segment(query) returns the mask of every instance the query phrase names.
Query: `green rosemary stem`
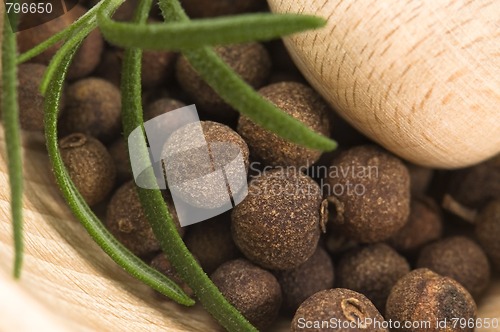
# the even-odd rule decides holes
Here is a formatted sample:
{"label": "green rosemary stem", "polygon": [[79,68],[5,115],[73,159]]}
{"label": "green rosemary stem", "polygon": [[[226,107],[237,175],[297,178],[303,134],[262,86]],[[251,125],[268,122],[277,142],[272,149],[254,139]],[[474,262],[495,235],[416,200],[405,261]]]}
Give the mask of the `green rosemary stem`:
{"label": "green rosemary stem", "polygon": [[45,100],[45,130],[47,149],[57,183],[65,199],[73,213],[96,243],[119,265],[127,272],[137,279],[180,304],[187,306],[193,305],[194,301],[185,294],[177,284],[158,271],[150,267],[134,255],[119,242],[112,235],[95,215],[86,203],[76,188],[65,167],[59,151],[57,132],[58,111],[64,82],[68,68],[79,45],[78,43],[62,60],[54,71],[53,79],[49,83]]}
{"label": "green rosemary stem", "polygon": [[197,48],[206,45],[218,45],[267,40],[309,29],[321,27],[326,23],[323,19],[313,16],[289,14],[280,14],[262,13],[194,20],[185,22],[153,23],[143,25],[113,21],[107,8],[103,7],[98,14],[98,24],[103,35],[109,42],[122,47],[135,47],[148,50],[179,50]]}
{"label": "green rosemary stem", "polygon": [[[201,268],[185,245],[179,234],[161,193],[158,189],[147,189],[137,188],[138,194],[145,211],[148,220],[163,250],[181,278],[192,288],[196,296],[207,310],[223,326],[228,330],[242,332],[256,330],[224,297]],[[141,92],[141,66],[142,50],[135,48],[125,50],[122,74],[122,117],[125,137],[129,136],[137,127],[143,128]],[[151,165],[149,154],[146,142],[146,137],[143,131],[142,148],[132,157]],[[136,22],[144,24],[147,18],[146,8],[151,4],[151,0],[142,0],[137,11]],[[151,184],[156,183],[156,178],[151,168],[148,168],[143,176],[147,177],[146,181]]]}
{"label": "green rosemary stem", "polygon": [[96,14],[99,9],[103,5],[104,1],[103,0],[90,9],[67,28],[57,33],[41,43],[37,45],[31,49],[19,55],[17,59],[17,64],[25,62],[42,53],[49,48],[57,43],[70,37],[73,33],[77,31],[81,28],[85,26],[91,25],[95,28],[97,26],[96,19]]}
{"label": "green rosemary stem", "polygon": [[16,15],[9,16],[6,12],[4,18],[2,53],[2,114],[6,145],[7,150],[9,179],[11,192],[11,209],[13,228],[14,247],[15,251],[14,264],[14,268],[13,272],[16,279],[20,279],[23,260],[23,235],[22,231],[23,227],[22,205],[23,187],[23,174],[22,154],[17,87],[16,46],[16,38],[13,30],[17,25],[17,19]]}
{"label": "green rosemary stem", "polygon": [[111,15],[125,0],[104,0],[100,2],[97,9],[93,11],[93,15],[88,22],[81,23],[78,28],[74,30],[68,41],[64,44],[61,47],[51,60],[45,73],[41,83],[40,90],[44,96],[48,87],[53,78],[55,71],[64,60],[66,56],[76,48],[78,48],[80,43],[97,27],[97,24],[95,16],[97,10],[102,6],[108,8]]}
{"label": "green rosemary stem", "polygon": [[[186,50],[183,53],[196,71],[227,103],[257,124],[291,142],[310,148],[325,151],[333,150],[337,146],[336,142],[316,132],[260,96],[256,91],[239,77],[210,47],[205,46],[194,49]],[[159,4],[166,21],[175,20],[182,22],[189,22],[188,18],[177,0],[160,0]]]}

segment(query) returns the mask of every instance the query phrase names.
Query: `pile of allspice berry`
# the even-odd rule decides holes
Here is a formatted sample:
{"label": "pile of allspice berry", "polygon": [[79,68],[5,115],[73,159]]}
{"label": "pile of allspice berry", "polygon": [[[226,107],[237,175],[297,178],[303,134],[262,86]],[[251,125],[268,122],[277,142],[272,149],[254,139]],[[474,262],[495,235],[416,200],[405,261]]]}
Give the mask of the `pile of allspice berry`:
{"label": "pile of allspice berry", "polygon": [[[307,83],[293,63],[281,41],[215,47],[216,51],[230,67],[265,98],[318,133],[334,138],[340,146],[336,152],[324,154],[290,143],[261,128],[226,104],[198,75],[183,56],[172,52],[145,51],[142,63],[143,104],[145,121],[193,103],[199,112],[207,144],[230,143],[240,146],[248,173],[248,196],[230,212],[200,223],[178,229],[189,249],[226,298],[259,330],[272,331],[278,316],[292,318],[291,331],[389,331],[473,331],[473,325],[453,324],[454,319],[469,321],[476,318],[478,301],[487,289],[493,273],[500,268],[500,156],[466,169],[450,171],[434,170],[410,164],[373,143],[342,120]],[[123,50],[107,44],[96,30],[84,42],[69,70],[60,116],[60,149],[66,166],[79,191],[90,206],[105,211],[102,222],[127,248],[179,283],[189,295],[193,292],[176,274],[152,232],[138,198],[125,142],[121,134],[121,95],[119,87]],[[22,128],[32,131],[43,131],[43,99],[38,89],[44,70],[58,47],[54,47],[19,67],[19,97]],[[183,5],[190,17],[212,17],[267,9],[264,1],[183,0]],[[18,33],[19,49],[23,52],[68,26],[95,3],[89,0],[63,16],[33,29]],[[130,20],[137,2],[128,0],[113,17],[118,20]],[[166,190],[164,198],[175,217],[175,207]],[[151,21],[160,19],[158,13],[152,12]],[[427,328],[414,322],[429,322]],[[197,198],[205,199],[201,188]]]}

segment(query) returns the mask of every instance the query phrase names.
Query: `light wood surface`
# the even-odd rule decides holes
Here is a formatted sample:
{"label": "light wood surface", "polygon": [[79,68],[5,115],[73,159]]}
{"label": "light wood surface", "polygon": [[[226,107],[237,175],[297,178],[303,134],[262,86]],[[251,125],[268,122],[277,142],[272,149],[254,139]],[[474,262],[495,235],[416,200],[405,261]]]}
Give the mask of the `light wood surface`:
{"label": "light wood surface", "polygon": [[[25,230],[25,262],[21,281],[15,283],[11,276],[13,253],[8,183],[3,130],[0,130],[0,332],[62,331],[67,332],[80,331],[188,331],[193,332],[220,331],[219,327],[201,307],[185,308],[175,304],[158,301],[148,287],[141,284],[126,274],[100,250],[70,213],[51,177],[48,159],[41,135],[23,134],[25,187],[24,204]],[[500,318],[500,282],[495,282],[479,304],[480,317]],[[277,322],[272,331],[288,331],[289,321]]]}
{"label": "light wood surface", "polygon": [[296,63],[308,80],[345,119],[362,132],[405,159],[428,166],[448,168],[473,164],[500,152],[500,24],[500,0],[446,0],[432,1],[410,0],[269,0],[271,9],[276,12],[315,14],[328,20],[327,27],[318,30],[297,34],[284,40]]}
{"label": "light wood surface", "polygon": [[[25,262],[21,281],[14,281],[11,276],[13,255],[8,178],[5,160],[5,145],[3,132],[0,128],[0,332],[42,331],[72,332],[77,331],[219,331],[217,325],[201,307],[186,308],[170,303],[163,303],[156,300],[149,289],[127,275],[96,246],[70,213],[50,176],[50,169],[42,138],[38,135],[23,134],[25,187],[24,205],[25,229]],[[500,318],[500,282],[496,282],[489,290],[480,304],[480,317]],[[288,331],[288,322],[282,320],[271,331]],[[2,20],[3,6],[0,6],[0,28]]]}
{"label": "light wood surface", "polygon": [[[13,251],[10,217],[8,177],[6,168],[3,131],[0,134],[0,254],[0,331],[20,331],[19,327],[27,327],[23,331],[32,331],[30,324],[45,326],[37,331],[52,330],[51,326],[59,326],[62,331],[217,331],[218,327],[201,307],[185,308],[175,304],[158,301],[151,290],[130,277],[101,251],[71,214],[51,177],[48,159],[41,136],[24,135],[25,145],[24,161],[25,187],[24,207],[25,227],[25,262],[21,281],[15,284],[11,279]],[[36,315],[37,320],[31,318],[32,313]]]}

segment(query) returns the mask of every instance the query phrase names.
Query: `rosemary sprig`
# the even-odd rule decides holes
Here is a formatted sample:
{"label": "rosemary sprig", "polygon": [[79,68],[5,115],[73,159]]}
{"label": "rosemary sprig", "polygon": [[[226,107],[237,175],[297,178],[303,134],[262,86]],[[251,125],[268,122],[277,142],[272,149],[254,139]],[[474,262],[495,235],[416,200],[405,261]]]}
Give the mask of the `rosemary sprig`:
{"label": "rosemary sprig", "polygon": [[[208,83],[231,105],[260,125],[291,141],[316,149],[331,150],[336,146],[334,142],[320,135],[266,101],[236,75],[216,54],[212,49],[199,45],[232,43],[260,39],[266,39],[322,25],[322,21],[312,17],[280,16],[264,14],[248,15],[237,18],[215,19],[190,22],[177,0],[160,0],[160,5],[165,18],[169,23],[152,26],[160,34],[186,33],[185,38],[171,44],[169,48],[181,48],[195,68]],[[57,139],[57,114],[66,72],[76,51],[83,40],[99,23],[104,27],[105,35],[120,44],[124,39],[120,36],[136,26],[137,32],[130,31],[134,38],[127,46],[146,48],[154,47],[151,42],[139,37],[150,29],[145,22],[152,0],[143,0],[139,6],[135,24],[114,22],[110,19],[111,15],[124,0],[104,0],[70,27],[19,57],[19,63],[39,54],[52,45],[62,40],[66,41],[52,60],[43,81],[42,90],[46,95],[45,108],[45,131],[49,155],[59,187],[72,211],[96,242],[106,253],[129,273],[153,288],[184,305],[193,305],[193,301],[185,295],[177,285],[160,273],[152,269],[132,254],[111,235],[86,204],[68,175],[59,153]],[[196,295],[207,309],[223,326],[232,331],[255,331],[248,321],[233,307],[226,300],[196,262],[178,235],[169,212],[159,190],[138,189],[139,196],[152,227],[168,257],[180,275],[194,290]],[[134,48],[126,51],[122,78],[123,108],[123,120],[126,135],[143,124],[140,97],[140,72],[141,50]],[[150,161],[146,145],[142,154],[134,157]],[[279,21],[281,25],[270,30],[265,27]],[[213,37],[205,38],[207,29],[211,29]],[[151,182],[156,178],[150,172]],[[260,23],[265,26],[257,29]],[[220,81],[216,77],[225,78]]]}
{"label": "rosemary sprig", "polygon": [[61,65],[65,60],[68,54],[72,53],[74,49],[78,48],[82,41],[89,35],[91,31],[95,29],[95,25],[88,23],[90,24],[85,25],[77,31],[74,34],[66,43],[64,43],[53,57],[44,73],[44,75],[40,87],[41,95],[45,95],[48,87],[53,79],[56,72]]}
{"label": "rosemary sprig", "polygon": [[96,243],[118,264],[131,275],[166,296],[183,305],[190,306],[194,304],[193,300],[186,295],[178,285],[156,270],[151,268],[117,241],[90,209],[76,188],[67,171],[61,158],[58,146],[57,131],[58,110],[64,82],[69,65],[79,45],[78,42],[75,48],[71,49],[54,70],[53,78],[49,83],[45,100],[45,129],[46,141],[49,157],[52,164],[56,180],[69,207]]}
{"label": "rosemary sprig", "polygon": [[133,23],[116,22],[112,20],[107,8],[103,7],[98,13],[97,20],[100,30],[105,38],[111,43],[123,47],[136,47],[148,50],[181,50],[200,47],[207,45],[219,45],[268,40],[308,29],[318,28],[324,26],[325,21],[319,17],[313,16],[289,14],[278,14],[262,13],[194,20],[185,22],[155,23],[140,25]]}
{"label": "rosemary sprig", "polygon": [[[205,46],[183,52],[193,67],[198,73],[226,102],[260,126],[276,134],[289,141],[314,149],[329,151],[336,148],[336,142],[314,131],[301,122],[286,113],[262,97],[245,82],[226,64],[220,58],[211,48]],[[182,22],[190,22],[177,0],[160,0],[159,4],[166,21],[172,20]],[[198,33],[203,34],[203,30]]]}
{"label": "rosemary sprig", "polygon": [[[204,47],[199,49],[190,51],[185,51],[184,54],[192,66],[205,81],[230,105],[236,109],[242,114],[248,117],[257,124],[289,141],[311,148],[321,150],[332,150],[336,148],[336,143],[330,139],[317,133],[298,120],[287,114],[262,97],[257,93],[245,82],[211,49],[207,47]],[[224,77],[223,81],[219,77]]]}
{"label": "rosemary sprig", "polygon": [[[72,30],[72,33],[67,42],[61,46],[61,47],[51,60],[45,72],[41,83],[40,90],[43,96],[46,92],[50,81],[52,81],[56,68],[59,68],[61,64],[69,53],[77,47],[97,26],[95,14],[100,7],[101,6],[106,7],[110,15],[126,0],[103,0],[98,5],[92,16],[87,21],[85,20],[79,23],[77,29]],[[78,21],[73,24],[76,24]]]}
{"label": "rosemary sprig", "polygon": [[97,26],[96,17],[96,12],[100,9],[104,2],[105,1],[101,1],[89,10],[72,24],[65,29],[48,38],[48,39],[37,45],[31,49],[19,55],[17,59],[17,65],[27,61],[40,54],[57,43],[61,41],[65,40],[71,37],[73,33],[77,31],[84,26],[92,25],[94,28]]}
{"label": "rosemary sprig", "polygon": [[[167,257],[183,280],[192,288],[196,296],[207,310],[229,331],[257,331],[224,297],[201,268],[187,248],[178,233],[175,225],[159,189],[154,190],[137,188],[138,194],[149,222]],[[141,91],[141,64],[142,50],[137,48],[130,48],[125,51],[122,73],[122,117],[125,137],[129,136],[137,127],[143,127]],[[135,21],[140,24],[145,24],[152,0],[142,0],[139,5]],[[142,148],[133,157],[151,166],[145,135],[142,136]],[[147,183],[156,184],[156,177],[150,167],[145,175]]]}
{"label": "rosemary sprig", "polygon": [[11,209],[13,228],[14,248],[15,252],[14,259],[14,268],[13,272],[16,279],[20,278],[23,260],[23,235],[22,230],[23,226],[22,203],[23,187],[21,141],[18,100],[17,91],[16,42],[16,38],[13,31],[17,25],[17,15],[9,15],[5,12],[4,16],[2,54],[2,113],[6,144],[8,161],[8,167],[11,195]]}

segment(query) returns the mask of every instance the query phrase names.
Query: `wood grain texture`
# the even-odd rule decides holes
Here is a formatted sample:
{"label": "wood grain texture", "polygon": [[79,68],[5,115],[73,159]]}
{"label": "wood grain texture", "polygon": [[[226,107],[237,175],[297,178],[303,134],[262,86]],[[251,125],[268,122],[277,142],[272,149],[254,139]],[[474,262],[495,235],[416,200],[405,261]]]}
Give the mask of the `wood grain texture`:
{"label": "wood grain texture", "polygon": [[13,253],[7,169],[5,159],[3,130],[0,135],[0,251],[2,258],[0,262],[0,288],[9,289],[10,293],[8,297],[2,292],[0,296],[0,308],[13,308],[17,302],[17,315],[9,315],[9,311],[0,310],[0,331],[20,331],[11,327],[29,322],[28,316],[32,310],[36,314],[40,309],[48,313],[48,324],[61,323],[61,330],[69,331],[219,331],[218,326],[201,307],[187,308],[171,303],[157,300],[152,290],[126,274],[97,246],[71,214],[60,194],[50,173],[48,158],[43,143],[43,137],[29,134],[24,136],[25,192],[24,203],[25,229],[25,263],[21,280],[15,287],[11,279]]}
{"label": "wood grain texture", "polygon": [[[73,217],[62,198],[50,174],[50,168],[42,136],[24,133],[25,187],[24,207],[25,225],[25,263],[21,282],[13,282],[11,275],[13,252],[7,169],[5,161],[4,134],[0,128],[0,261],[0,332],[59,331],[63,332],[86,331],[188,331],[192,332],[221,331],[217,324],[201,307],[187,308],[172,303],[158,301],[153,295],[152,290],[130,277],[105,255]],[[479,304],[480,317],[500,318],[500,282],[495,282]],[[281,320],[270,330],[278,332],[289,331],[289,321]]]}
{"label": "wood grain texture", "polygon": [[500,24],[500,2],[492,0],[477,1],[457,0],[430,1],[408,0],[379,1],[373,0],[269,0],[270,8],[276,12],[319,14],[328,20],[327,26],[319,30],[297,34],[284,40],[296,63],[308,80],[345,119],[362,132],[393,152],[412,162],[433,167],[453,168],[474,164],[500,152]]}
{"label": "wood grain texture", "polygon": [[[5,144],[3,130],[0,130],[0,332],[49,331],[60,332],[93,331],[105,332],[110,331],[219,331],[218,326],[201,307],[186,308],[170,303],[159,302],[153,297],[150,289],[128,276],[97,247],[70,213],[50,176],[50,169],[42,137],[32,134],[23,134],[25,185],[24,207],[25,225],[25,262],[22,279],[19,283],[11,278],[13,251],[7,170],[5,160]],[[480,304],[480,317],[500,318],[500,282],[496,282],[487,292]],[[288,331],[290,324],[286,321],[279,321],[271,331]],[[0,28],[2,21],[3,6],[0,6]]]}

